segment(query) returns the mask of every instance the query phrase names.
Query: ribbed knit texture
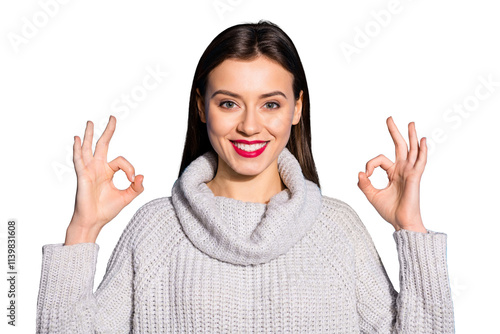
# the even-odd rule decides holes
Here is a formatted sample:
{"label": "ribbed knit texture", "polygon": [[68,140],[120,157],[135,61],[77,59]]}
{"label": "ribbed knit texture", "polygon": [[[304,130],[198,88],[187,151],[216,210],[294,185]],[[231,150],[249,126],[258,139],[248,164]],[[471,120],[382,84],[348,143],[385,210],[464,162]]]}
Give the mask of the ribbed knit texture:
{"label": "ribbed knit texture", "polygon": [[[308,232],[314,223],[321,209],[321,193],[316,184],[304,178],[299,164],[295,157],[285,148],[278,158],[278,167],[280,176],[287,188],[271,198],[268,204],[246,202],[215,196],[206,183],[213,179],[217,169],[217,155],[213,152],[209,152],[189,165],[173,186],[172,197],[174,207],[185,233],[197,248],[214,258],[234,264],[244,265],[265,263],[285,253]],[[243,225],[247,233],[236,229]]]}
{"label": "ribbed knit texture", "polygon": [[217,165],[216,155],[209,152],[192,162],[172,187],[172,196],[152,200],[138,210],[125,229],[109,260],[104,278],[94,293],[93,286],[99,245],[92,243],[71,245],[51,244],[43,246],[42,269],[37,307],[37,333],[360,333],[454,333],[454,322],[446,259],[446,234],[431,231],[424,233],[401,230],[394,233],[400,266],[400,294],[394,290],[367,230],[354,211],[342,201],[322,195],[315,184],[305,179],[294,156],[285,148],[279,157],[278,168],[286,189],[272,197],[268,204],[247,202],[213,195],[206,183],[213,178]]}

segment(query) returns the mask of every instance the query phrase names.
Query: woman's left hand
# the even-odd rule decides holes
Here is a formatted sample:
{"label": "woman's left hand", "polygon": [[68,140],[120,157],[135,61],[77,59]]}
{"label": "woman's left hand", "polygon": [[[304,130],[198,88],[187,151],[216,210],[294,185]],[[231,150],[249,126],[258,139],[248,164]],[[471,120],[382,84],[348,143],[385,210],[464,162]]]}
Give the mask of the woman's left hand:
{"label": "woman's left hand", "polygon": [[[384,219],[394,226],[397,231],[401,229],[427,233],[422,221],[420,211],[419,195],[420,189],[420,181],[426,164],[427,156],[426,138],[422,138],[419,145],[414,122],[411,122],[408,126],[410,145],[410,150],[408,151],[407,143],[398,130],[392,118],[390,116],[387,120],[388,129],[395,144],[396,158],[394,163],[382,154],[368,161],[366,165],[366,171],[358,174],[359,181],[358,185],[369,201]],[[369,179],[375,168],[379,166],[386,171],[389,181],[387,187],[383,189],[376,189],[371,183]]]}

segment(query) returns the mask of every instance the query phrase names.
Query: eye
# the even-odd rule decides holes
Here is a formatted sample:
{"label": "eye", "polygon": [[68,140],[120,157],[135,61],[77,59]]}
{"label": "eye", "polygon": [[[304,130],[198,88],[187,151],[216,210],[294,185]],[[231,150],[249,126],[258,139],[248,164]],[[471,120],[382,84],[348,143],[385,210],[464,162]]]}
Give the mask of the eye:
{"label": "eye", "polygon": [[280,107],[280,105],[278,103],[274,102],[267,102],[266,104],[265,102],[265,107],[269,109],[276,109]]}
{"label": "eye", "polygon": [[237,105],[232,101],[222,101],[219,105],[219,106],[224,107],[228,109],[232,109]]}

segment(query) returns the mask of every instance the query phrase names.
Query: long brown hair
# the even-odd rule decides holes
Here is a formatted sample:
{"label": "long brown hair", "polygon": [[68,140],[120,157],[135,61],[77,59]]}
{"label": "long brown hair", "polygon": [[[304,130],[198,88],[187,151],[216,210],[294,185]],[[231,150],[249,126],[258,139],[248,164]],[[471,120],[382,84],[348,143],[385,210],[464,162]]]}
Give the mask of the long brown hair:
{"label": "long brown hair", "polygon": [[233,26],[228,28],[215,37],[206,49],[200,59],[196,69],[190,94],[188,124],[182,160],[179,173],[179,178],[187,166],[194,160],[208,151],[214,151],[209,140],[206,124],[200,120],[197,102],[197,88],[203,98],[205,93],[209,73],[226,59],[231,58],[246,60],[250,60],[260,55],[265,56],[277,62],[293,75],[293,88],[295,99],[299,98],[301,89],[303,93],[302,111],[299,123],[292,126],[290,138],[286,146],[291,153],[295,156],[301,167],[305,178],[315,183],[320,187],[319,180],[311,149],[310,108],[309,93],[305,73],[298,53],[292,41],[284,31],[275,24],[261,19],[258,23],[246,23]]}

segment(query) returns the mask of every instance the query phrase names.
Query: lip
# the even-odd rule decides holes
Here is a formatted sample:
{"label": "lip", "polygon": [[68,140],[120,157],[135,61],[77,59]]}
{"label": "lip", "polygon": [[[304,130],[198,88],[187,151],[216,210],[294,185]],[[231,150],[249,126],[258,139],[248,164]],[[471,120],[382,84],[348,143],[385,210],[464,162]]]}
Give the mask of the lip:
{"label": "lip", "polygon": [[268,141],[256,140],[252,141],[242,140],[232,140],[230,141],[240,143],[247,144],[251,144],[249,145],[253,144],[264,143]]}
{"label": "lip", "polygon": [[[233,147],[238,154],[243,157],[248,158],[254,158],[262,154],[268,145],[268,141],[250,141],[238,140],[236,141],[231,141]],[[235,142],[247,144],[263,143],[267,143],[263,147],[257,150],[252,152],[248,152],[240,149],[233,143]]]}

